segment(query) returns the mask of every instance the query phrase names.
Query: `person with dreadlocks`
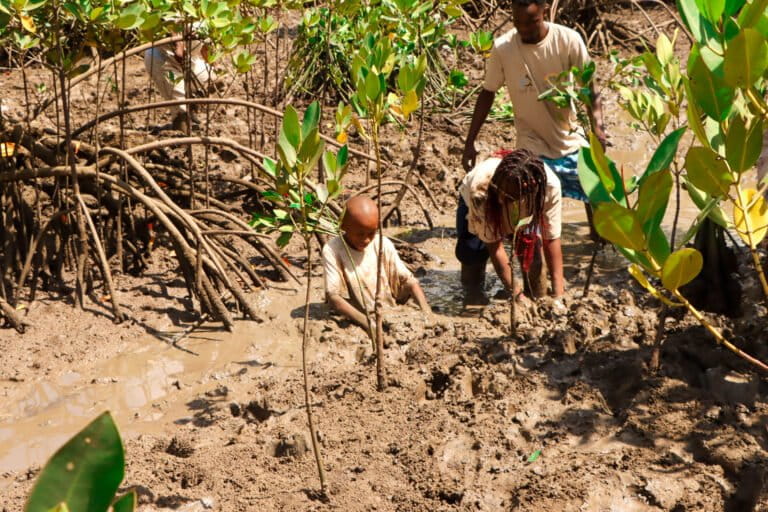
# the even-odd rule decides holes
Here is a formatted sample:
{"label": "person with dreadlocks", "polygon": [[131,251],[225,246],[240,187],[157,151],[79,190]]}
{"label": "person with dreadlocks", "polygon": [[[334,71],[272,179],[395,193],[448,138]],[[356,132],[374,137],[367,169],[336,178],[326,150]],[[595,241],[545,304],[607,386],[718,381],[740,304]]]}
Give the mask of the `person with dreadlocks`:
{"label": "person with dreadlocks", "polygon": [[[512,289],[512,269],[503,243],[505,239],[515,239],[514,251],[520,261],[524,275],[535,270],[531,267],[535,255],[540,249],[540,236],[543,241],[543,250],[550,277],[553,296],[560,297],[564,292],[563,263],[560,238],[561,230],[561,189],[559,179],[542,160],[525,148],[511,151],[502,151],[479,163],[464,177],[459,188],[460,206],[457,216],[457,234],[456,255],[461,263],[461,279],[467,294],[467,303],[476,303],[482,300],[486,264],[489,257],[504,286],[517,297],[521,289]],[[473,238],[480,241],[483,247],[473,247],[466,242]],[[531,221],[518,229],[518,224],[529,216]]]}
{"label": "person with dreadlocks", "polygon": [[[586,45],[577,31],[547,20],[551,18],[549,0],[512,0],[512,18],[514,27],[497,38],[486,62],[484,81],[476,102],[465,142],[461,164],[466,172],[474,167],[478,153],[475,142],[479,133],[489,114],[497,91],[505,86],[513,107],[516,136],[516,147],[528,149],[543,160],[559,178],[564,196],[584,202],[587,216],[590,221],[590,235],[594,241],[599,239],[592,225],[588,199],[580,184],[577,171],[578,150],[587,144],[583,131],[579,126],[574,106],[560,108],[538,97],[553,86],[555,78],[574,67],[584,67],[590,59]],[[593,104],[589,112],[596,136],[603,146],[608,142],[602,121],[601,97],[592,89]]]}

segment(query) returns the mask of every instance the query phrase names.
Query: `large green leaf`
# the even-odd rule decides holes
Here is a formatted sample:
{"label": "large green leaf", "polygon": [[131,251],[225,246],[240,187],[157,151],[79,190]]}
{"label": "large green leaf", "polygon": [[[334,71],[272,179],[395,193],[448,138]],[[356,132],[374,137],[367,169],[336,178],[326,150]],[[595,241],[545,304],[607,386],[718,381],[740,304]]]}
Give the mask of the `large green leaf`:
{"label": "large green leaf", "polygon": [[143,5],[136,3],[122,9],[118,17],[114,22],[116,27],[123,30],[132,30],[139,27],[143,24],[145,11]]}
{"label": "large green leaf", "polygon": [[763,122],[760,120],[754,120],[748,128],[745,120],[740,116],[735,116],[729,126],[725,141],[726,157],[728,163],[733,171],[740,173],[750,169],[756,162],[760,155],[762,149],[763,127]]}
{"label": "large green leaf", "polygon": [[743,88],[749,88],[759,78],[763,75],[768,65],[768,44],[763,36],[756,29],[748,28],[743,30],[729,42],[724,55],[724,79],[726,84],[732,87]]}
{"label": "large green leaf", "polygon": [[725,8],[725,0],[696,0],[696,3],[700,11],[708,21],[714,24],[717,24]]}
{"label": "large green leaf", "polygon": [[369,102],[374,103],[376,102],[381,92],[380,82],[379,79],[378,74],[373,72],[374,71],[369,71],[365,79],[365,93],[367,98]]}
{"label": "large green leaf", "polygon": [[[689,29],[695,40],[702,46],[716,42],[717,34],[716,30],[712,22],[705,18],[698,6],[696,0],[677,0],[678,10],[682,20]],[[720,0],[711,0],[714,1],[722,1]]]}
{"label": "large green leaf", "polygon": [[297,112],[293,106],[288,105],[285,110],[283,118],[281,134],[284,138],[295,150],[299,149],[301,142],[301,130]]}
{"label": "large green leaf", "polygon": [[590,148],[592,159],[595,165],[595,169],[604,187],[609,194],[613,192],[614,188],[616,187],[616,183],[611,175],[609,160],[605,153],[601,143],[593,132],[590,132],[589,136]]}
{"label": "large green leaf", "polygon": [[285,168],[293,170],[297,162],[297,150],[287,137],[284,129],[281,129],[278,139],[277,150],[281,160],[282,164]]}
{"label": "large green leaf", "polygon": [[739,25],[744,28],[751,28],[756,26],[760,21],[768,5],[768,0],[752,0],[751,2],[747,3],[740,13],[738,19]]}
{"label": "large green leaf", "polygon": [[690,70],[690,87],[693,99],[705,113],[717,121],[721,121],[726,119],[731,110],[735,94],[734,89],[726,84],[719,74],[711,71],[700,55],[695,60]]}
{"label": "large green leaf", "polygon": [[651,228],[659,225],[663,217],[666,210],[673,184],[671,173],[667,168],[665,170],[652,174],[640,185],[636,210],[636,214],[639,221],[644,228],[646,235]]}
{"label": "large green leaf", "polygon": [[615,245],[636,251],[643,251],[646,247],[645,237],[642,230],[642,225],[637,218],[634,211],[612,202],[594,205],[594,224],[598,234]]}
{"label": "large green leaf", "polygon": [[318,125],[320,118],[320,107],[318,101],[313,101],[307,108],[304,114],[301,130],[301,137],[304,138],[314,129],[318,129]]}
{"label": "large green leaf", "polygon": [[701,212],[706,212],[700,221],[704,218],[708,218],[725,229],[731,229],[733,226],[733,222],[723,209],[718,205],[719,201],[719,197],[712,197],[696,187],[687,178],[683,180],[683,185],[693,202]]}
{"label": "large green leaf", "polygon": [[702,121],[703,112],[699,108],[694,100],[694,96],[692,92],[690,81],[687,77],[683,77],[683,82],[686,93],[686,97],[688,98],[686,110],[686,116],[688,121],[688,125],[696,137],[703,146],[708,146],[709,142]]}
{"label": "large green leaf", "polygon": [[124,476],[124,452],[121,438],[109,412],[105,412],[98,417],[72,438],[54,454],[43,469],[36,482],[25,508],[25,512],[45,512],[63,502],[67,504],[70,510],[80,512],[104,512],[111,504],[117,489]]}
{"label": "large green leaf", "polygon": [[700,147],[692,147],[689,151],[686,157],[686,167],[688,180],[698,188],[713,196],[720,196],[727,195],[730,187],[733,183],[734,179],[728,168],[726,162],[718,155],[708,148]]}
{"label": "large green leaf", "polygon": [[680,140],[686,129],[685,125],[667,135],[654,153],[644,173],[640,179],[639,183],[640,187],[646,179],[655,173],[665,170],[669,168],[676,155]]}
{"label": "large green leaf", "polygon": [[684,248],[670,254],[663,266],[661,278],[663,286],[672,292],[693,280],[698,275],[702,268],[703,260],[701,253],[695,249],[691,248]]}
{"label": "large green leaf", "polygon": [[747,0],[725,0],[725,6],[724,11],[727,16],[732,16],[738,12],[745,4]]}
{"label": "large green leaf", "polygon": [[650,254],[659,266],[664,264],[670,254],[670,245],[666,235],[659,222],[658,224],[654,224],[648,229],[646,229],[648,244],[648,250]]}
{"label": "large green leaf", "polygon": [[591,155],[590,148],[586,147],[582,147],[579,151],[578,163],[577,167],[580,185],[592,204],[611,201],[611,198],[604,186]]}

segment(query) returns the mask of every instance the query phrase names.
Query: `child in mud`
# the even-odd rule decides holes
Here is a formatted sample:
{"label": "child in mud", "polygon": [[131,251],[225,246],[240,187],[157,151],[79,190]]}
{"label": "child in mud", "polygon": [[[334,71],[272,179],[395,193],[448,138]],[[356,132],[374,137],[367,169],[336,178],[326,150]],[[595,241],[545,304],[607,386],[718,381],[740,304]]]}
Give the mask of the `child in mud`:
{"label": "child in mud", "polygon": [[[348,201],[341,226],[343,234],[332,239],[324,247],[322,253],[325,276],[326,300],[334,309],[367,330],[365,311],[373,311],[376,282],[377,257],[379,244],[378,227],[378,209],[373,200],[364,196],[356,196]],[[401,304],[413,297],[423,312],[432,313],[424,293],[417,280],[400,259],[394,246],[388,238],[383,237],[383,252],[381,292],[383,304],[391,306],[396,303]]]}
{"label": "child in mud", "polygon": [[[534,271],[530,266],[535,254],[539,250],[539,233],[543,239],[543,250],[550,276],[553,296],[560,297],[564,292],[563,264],[560,238],[561,230],[561,189],[559,179],[547,165],[526,148],[512,151],[502,151],[476,165],[463,179],[459,188],[459,206],[457,212],[457,234],[456,255],[461,263],[461,279],[468,303],[481,303],[484,299],[483,290],[486,264],[489,256],[504,287],[518,297],[521,293],[519,285],[512,289],[512,271],[503,240],[514,234],[518,221],[531,216],[530,223],[518,230],[515,252],[520,260],[524,272]],[[531,276],[534,282],[537,276]]]}

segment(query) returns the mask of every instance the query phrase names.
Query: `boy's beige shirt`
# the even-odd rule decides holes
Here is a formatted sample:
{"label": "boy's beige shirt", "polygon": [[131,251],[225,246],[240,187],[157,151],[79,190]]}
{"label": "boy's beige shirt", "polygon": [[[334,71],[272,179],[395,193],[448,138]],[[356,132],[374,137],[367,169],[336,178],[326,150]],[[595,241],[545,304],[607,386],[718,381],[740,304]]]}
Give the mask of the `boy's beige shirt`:
{"label": "boy's beige shirt", "polygon": [[[538,95],[551,87],[551,81],[564,70],[568,70],[575,66],[581,67],[590,60],[586,47],[580,35],[572,29],[553,23],[548,23],[548,35],[538,44],[526,44],[521,41],[516,29],[511,30],[495,40],[494,46],[486,63],[484,89],[495,93],[505,83],[514,109],[517,140],[516,147],[528,149],[537,155],[555,159],[575,151],[587,143],[578,127],[574,110],[570,108],[561,109],[551,103],[538,100]],[[526,64],[533,76],[529,76]]]}
{"label": "boy's beige shirt", "polygon": [[[376,281],[377,257],[379,238],[378,233],[372,242],[361,252],[349,247],[349,255],[344,246],[343,240],[338,236],[330,240],[323,248],[322,255],[325,274],[325,289],[327,295],[335,294],[352,299],[362,311],[363,307],[362,297],[369,312],[373,310]],[[415,278],[399,257],[394,245],[388,238],[384,236],[382,271],[382,300],[385,305],[393,305],[402,298],[408,282]],[[363,289],[362,295],[358,284],[358,275]]]}

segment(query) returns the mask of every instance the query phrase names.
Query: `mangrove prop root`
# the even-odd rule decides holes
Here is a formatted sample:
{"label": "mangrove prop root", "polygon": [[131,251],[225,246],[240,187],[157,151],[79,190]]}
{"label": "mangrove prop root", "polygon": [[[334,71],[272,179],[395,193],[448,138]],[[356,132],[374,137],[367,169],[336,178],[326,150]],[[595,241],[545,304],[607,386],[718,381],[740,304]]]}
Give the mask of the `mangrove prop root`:
{"label": "mangrove prop root", "polygon": [[20,318],[20,317],[14,308],[4,300],[5,299],[0,298],[0,313],[5,317],[7,321],[15,330],[21,334],[25,333],[25,329],[29,324]]}

